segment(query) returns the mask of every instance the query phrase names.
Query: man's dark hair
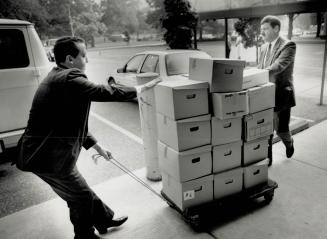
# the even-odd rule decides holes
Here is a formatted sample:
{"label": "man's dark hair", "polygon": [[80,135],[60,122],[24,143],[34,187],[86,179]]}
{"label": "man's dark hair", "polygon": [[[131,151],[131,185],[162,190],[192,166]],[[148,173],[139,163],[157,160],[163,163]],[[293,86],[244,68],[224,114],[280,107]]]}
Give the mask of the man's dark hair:
{"label": "man's dark hair", "polygon": [[261,21],[261,25],[265,23],[269,23],[272,28],[276,28],[274,27],[278,26],[280,31],[281,26],[281,21],[276,16],[268,15],[269,16],[265,16]]}
{"label": "man's dark hair", "polygon": [[54,46],[54,53],[56,64],[59,64],[65,61],[67,55],[72,55],[70,56],[76,57],[79,53],[80,50],[76,44],[77,43],[83,43],[85,42],[82,38],[70,36],[66,36],[66,37],[59,38],[56,42]]}

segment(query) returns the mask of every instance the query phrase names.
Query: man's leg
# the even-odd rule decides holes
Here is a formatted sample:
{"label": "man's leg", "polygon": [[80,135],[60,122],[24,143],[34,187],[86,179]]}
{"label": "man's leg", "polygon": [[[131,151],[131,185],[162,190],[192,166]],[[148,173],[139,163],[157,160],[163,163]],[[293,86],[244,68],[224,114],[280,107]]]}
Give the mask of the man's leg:
{"label": "man's leg", "polygon": [[294,152],[293,140],[289,127],[290,120],[291,114],[291,108],[289,108],[276,113],[278,114],[277,115],[278,124],[276,130],[277,134],[280,138],[284,144],[286,148],[286,154],[289,159],[293,154]]}
{"label": "man's leg", "polygon": [[107,222],[112,220],[114,213],[112,210],[101,201],[88,185],[85,180],[75,167],[73,171],[65,175],[36,174],[42,179],[49,184],[52,188],[60,197],[66,201],[70,211],[70,219],[74,227],[75,239],[94,238],[94,230],[93,226],[99,224]]}

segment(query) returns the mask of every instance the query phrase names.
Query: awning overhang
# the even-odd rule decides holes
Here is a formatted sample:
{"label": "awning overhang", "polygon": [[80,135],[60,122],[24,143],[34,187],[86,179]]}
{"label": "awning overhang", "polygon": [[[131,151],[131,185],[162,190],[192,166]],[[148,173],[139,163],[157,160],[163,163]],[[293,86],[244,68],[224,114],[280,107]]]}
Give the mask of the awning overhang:
{"label": "awning overhang", "polygon": [[325,1],[304,1],[289,3],[283,3],[271,5],[261,6],[257,6],[241,8],[235,8],[223,10],[208,11],[198,12],[199,16],[201,20],[221,19],[228,18],[245,18],[262,17],[268,15],[281,15],[293,13],[302,13],[323,12],[327,12],[327,3]]}

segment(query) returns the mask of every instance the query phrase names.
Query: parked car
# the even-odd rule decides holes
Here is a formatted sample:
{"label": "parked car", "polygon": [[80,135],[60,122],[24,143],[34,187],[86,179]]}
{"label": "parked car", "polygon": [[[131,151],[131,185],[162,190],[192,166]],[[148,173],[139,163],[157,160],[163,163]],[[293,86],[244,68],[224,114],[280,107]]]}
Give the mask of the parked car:
{"label": "parked car", "polygon": [[116,41],[120,42],[118,41],[124,41],[125,37],[124,34],[114,34],[110,35],[106,38],[109,40],[113,42],[118,42]]}
{"label": "parked car", "polygon": [[49,71],[51,67],[44,50],[44,47],[32,23],[25,21],[6,19],[0,19],[0,108],[0,154],[6,149],[17,145],[18,140],[26,126],[30,108],[34,94],[39,84]]}
{"label": "parked car", "polygon": [[110,82],[114,81],[118,84],[128,86],[137,86],[136,74],[145,73],[149,72],[158,73],[160,77],[164,80],[171,78],[177,75],[183,75],[187,76],[189,71],[189,58],[192,57],[210,58],[211,56],[205,52],[196,50],[165,50],[163,51],[147,51],[139,53],[131,57],[122,67],[117,70],[117,73],[110,74],[108,81]]}
{"label": "parked car", "polygon": [[47,56],[49,60],[49,61],[54,62],[55,60],[53,49],[54,46],[56,41],[57,41],[57,38],[53,39],[49,39],[45,41],[45,48]]}

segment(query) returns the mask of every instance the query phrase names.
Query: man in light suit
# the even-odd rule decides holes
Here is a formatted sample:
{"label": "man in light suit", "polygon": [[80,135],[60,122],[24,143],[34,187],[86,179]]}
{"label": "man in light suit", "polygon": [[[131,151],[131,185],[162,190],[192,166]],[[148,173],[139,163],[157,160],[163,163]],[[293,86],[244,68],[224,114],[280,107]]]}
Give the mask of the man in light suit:
{"label": "man in light suit", "polygon": [[258,68],[269,70],[269,81],[275,83],[276,87],[274,117],[274,128],[286,147],[286,157],[291,158],[294,152],[294,142],[289,127],[291,112],[291,107],[296,106],[293,79],[293,72],[296,49],[296,44],[293,42],[285,39],[279,35],[281,26],[280,20],[274,16],[265,16],[261,22],[261,34],[265,42],[261,49]]}

